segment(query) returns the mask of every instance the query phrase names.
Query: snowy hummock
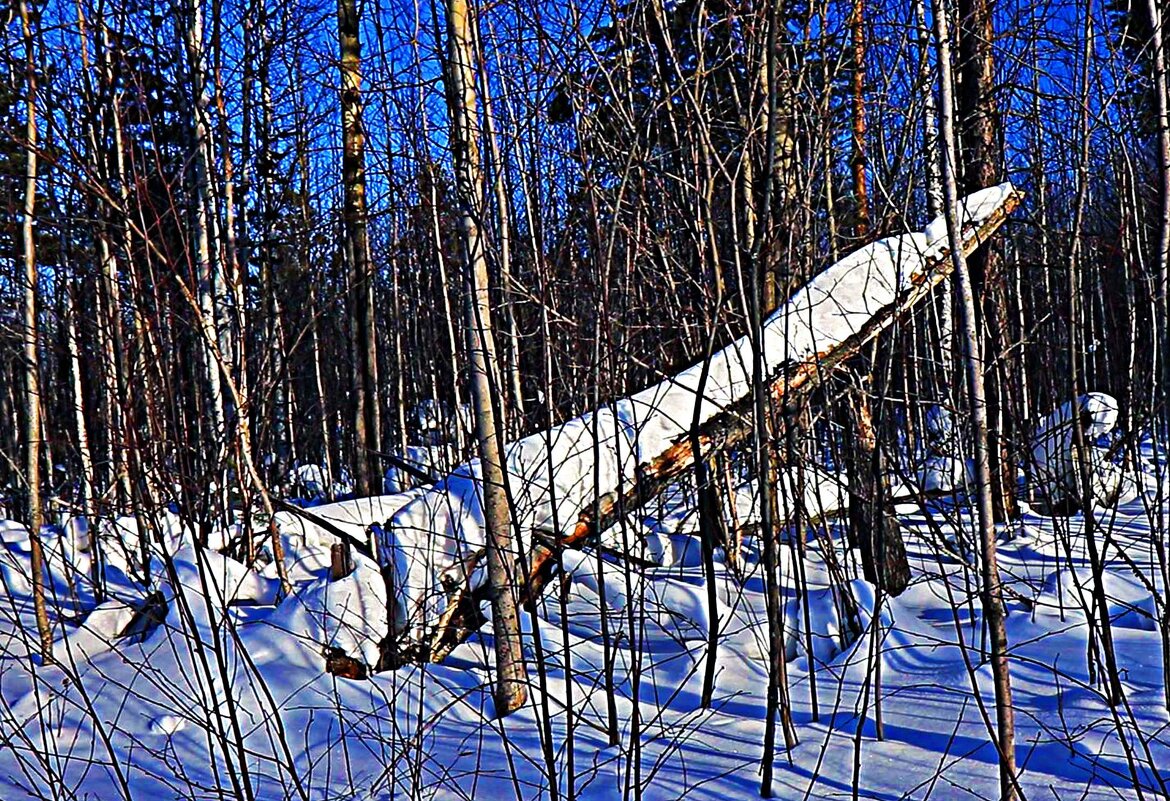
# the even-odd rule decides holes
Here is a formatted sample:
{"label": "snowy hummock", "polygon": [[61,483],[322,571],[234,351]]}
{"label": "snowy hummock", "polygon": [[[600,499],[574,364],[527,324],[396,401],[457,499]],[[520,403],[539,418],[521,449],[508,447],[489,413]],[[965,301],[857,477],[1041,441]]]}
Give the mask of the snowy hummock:
{"label": "snowy hummock", "polygon": [[[107,573],[120,595],[96,606],[82,581],[64,585],[60,546],[51,552],[57,667],[32,666],[25,651],[35,639],[29,595],[6,585],[0,619],[0,710],[11,745],[0,751],[0,798],[122,798],[113,765],[124,770],[131,798],[228,797],[226,759],[246,752],[253,798],[512,798],[514,769],[525,798],[552,798],[541,756],[546,719],[557,759],[553,775],[565,799],[573,754],[573,790],[580,801],[610,800],[626,780],[641,782],[646,800],[755,798],[765,717],[768,667],[764,583],[757,557],[741,560],[742,579],[734,578],[716,553],[715,616],[709,606],[692,505],[676,490],[639,523],[671,548],[662,565],[629,572],[593,553],[568,552],[564,614],[551,596],[523,619],[529,658],[539,629],[545,673],[530,670],[532,701],[500,725],[492,710],[493,651],[489,633],[454,650],[447,665],[410,665],[356,682],[325,674],[322,650],[333,646],[371,662],[386,624],[381,576],[357,553],[355,574],[337,582],[297,569],[296,590],[277,604],[233,605],[199,600],[205,580],[243,587],[270,576],[193,552],[185,541],[174,554],[179,586],[193,613],[181,615],[173,602],[162,624],[138,641],[117,638],[134,613],[114,570]],[[993,713],[994,689],[981,649],[978,579],[958,560],[942,560],[930,544],[939,525],[946,537],[973,535],[971,509],[947,518],[916,510],[901,515],[915,580],[900,597],[879,599],[865,582],[833,583],[823,553],[831,541],[838,562],[855,559],[839,526],[807,531],[806,595],[797,588],[795,548],[785,543],[781,570],[789,693],[800,742],[789,755],[779,750],[773,794],[784,799],[848,797],[855,780],[862,798],[928,798],[991,798],[999,791],[995,755],[977,700]],[[1033,536],[1000,544],[1000,564],[1006,586],[1022,786],[1027,798],[1136,798],[1130,764],[1147,798],[1158,798],[1170,764],[1157,617],[1165,593],[1144,503],[1135,499],[1095,525],[1115,546],[1104,552],[1105,609],[1095,606],[1083,519],[1024,516]],[[1128,699],[1123,742],[1085,659],[1094,638],[1088,621],[1109,614]],[[700,709],[707,629],[717,616],[720,633],[712,708]],[[0,522],[1,552],[27,574],[26,530]],[[874,733],[875,654],[879,659],[884,738]],[[605,729],[609,699],[615,702],[620,745],[611,746]],[[853,596],[858,619],[850,621],[841,604],[843,588]],[[605,614],[612,644],[607,656],[598,629]],[[744,554],[758,555],[760,542],[746,536]],[[157,577],[155,585],[171,598],[170,579]],[[815,677],[820,720],[811,717]],[[612,666],[613,692],[605,688],[606,665]],[[755,491],[743,487],[744,513]]]}
{"label": "snowy hummock", "polygon": [[397,494],[362,498],[309,507],[305,510],[307,514],[301,514],[291,511],[277,511],[274,518],[287,546],[298,549],[306,545],[327,547],[336,540],[336,535],[314,522],[312,518],[320,518],[362,542],[367,541],[367,531],[371,525],[383,522],[418,494],[418,490]]}
{"label": "snowy hummock", "polygon": [[942,406],[934,405],[928,408],[925,417],[925,426],[927,454],[914,475],[918,488],[927,493],[948,492],[964,489],[974,481],[974,462],[960,453],[955,425],[950,411]]}
{"label": "snowy hummock", "polygon": [[379,657],[379,643],[387,634],[385,584],[376,565],[357,554],[355,571],[347,577],[332,581],[325,577],[316,577],[283,602],[264,622],[290,637],[304,651],[307,659],[321,655],[323,648],[334,648],[360,659],[369,665],[377,664]]}
{"label": "snowy hummock", "polygon": [[[515,528],[523,536],[532,531],[566,533],[595,496],[633,485],[636,467],[658,456],[690,431],[750,394],[754,346],[750,337],[743,337],[711,356],[705,371],[701,362],[630,397],[506,446],[505,457]],[[765,322],[761,343],[765,375],[774,376],[785,365],[810,364],[861,331],[876,313],[895,302],[900,292],[923,279],[931,259],[946,244],[923,233],[911,233],[877,241],[843,258],[816,276]],[[418,495],[387,519],[380,545],[381,562],[392,565],[396,625],[421,637],[447,606],[442,578],[460,573],[467,557],[485,544],[484,519],[481,507],[481,471],[478,461],[471,461]],[[1011,197],[1014,189],[1007,183],[971,195],[964,202],[966,224],[975,224],[989,217]],[[473,583],[483,579],[478,574],[470,577]]]}
{"label": "snowy hummock", "polygon": [[342,495],[352,492],[352,484],[345,470],[341,470],[341,479],[335,482],[329,479],[328,472],[323,466],[316,464],[303,464],[290,469],[285,480],[286,485],[294,494],[304,498],[311,499]]}
{"label": "snowy hummock", "polygon": [[1122,469],[1108,460],[1108,449],[1097,445],[1095,441],[1113,431],[1118,419],[1119,407],[1116,399],[1103,392],[1091,392],[1063,404],[1040,422],[1033,439],[1031,475],[1037,494],[1050,504],[1081,497],[1081,476],[1076,456],[1075,427],[1079,417],[1088,451],[1086,455],[1093,502],[1101,506],[1109,506],[1116,502],[1122,487]]}

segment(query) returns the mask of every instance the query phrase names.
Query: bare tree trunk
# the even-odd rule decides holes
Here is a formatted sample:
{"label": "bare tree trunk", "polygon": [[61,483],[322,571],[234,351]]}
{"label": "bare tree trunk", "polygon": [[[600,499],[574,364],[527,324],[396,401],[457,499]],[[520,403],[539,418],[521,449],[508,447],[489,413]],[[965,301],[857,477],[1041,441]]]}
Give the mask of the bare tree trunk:
{"label": "bare tree trunk", "polygon": [[[130,477],[126,415],[122,405],[125,395],[125,357],[121,289],[117,258],[104,235],[98,243],[102,264],[99,295],[105,305],[105,315],[97,331],[103,354],[103,385],[110,425],[108,454],[114,470],[115,496],[120,495],[121,504],[133,506],[133,490]],[[114,70],[109,58],[111,47],[109,32],[103,20],[99,20],[103,46],[100,50],[99,66],[103,83],[112,93],[111,123],[114,149],[112,168],[117,185],[123,214],[129,214],[130,191],[126,176],[121,105],[114,87]],[[131,254],[130,225],[124,221],[121,226],[121,247],[128,260]],[[96,137],[90,141],[94,151],[92,158],[97,162],[102,159]],[[140,313],[135,306],[135,321],[140,321]]]}
{"label": "bare tree trunk", "polygon": [[[67,339],[74,381],[75,407],[75,421],[79,429],[79,452],[81,448],[81,435],[84,424],[83,405],[81,391],[82,383],[78,374],[80,367],[80,358],[74,354],[78,350],[76,314],[81,287],[79,283],[72,288],[72,298],[69,308]],[[81,74],[84,103],[91,107],[97,107],[97,98],[93,83],[88,41],[88,26],[82,2],[78,0],[76,4],[78,40],[82,67]],[[84,124],[86,154],[96,176],[104,176],[97,146],[95,120],[89,119]],[[82,489],[86,503],[92,499],[98,478],[92,469],[92,453],[86,436],[85,449],[87,453],[82,454],[84,476]],[[95,249],[99,252],[99,262],[104,264],[103,249],[108,253],[108,243],[106,237],[94,232]],[[62,239],[63,245],[67,235],[63,230]],[[91,468],[86,472],[85,465],[86,460]],[[91,208],[96,208],[98,204],[91,201]],[[85,514],[89,515],[90,511],[87,507]],[[94,217],[99,216],[95,210]]]}
{"label": "bare tree trunk", "polygon": [[476,25],[476,41],[478,61],[480,65],[479,82],[482,103],[496,210],[497,231],[500,263],[500,278],[503,290],[505,335],[508,343],[505,382],[514,415],[512,431],[517,434],[524,420],[525,410],[522,390],[520,358],[520,341],[514,306],[519,295],[515,292],[511,247],[511,217],[506,182],[505,167],[499,146],[487,77],[486,60],[482,50],[483,44]]}
{"label": "bare tree trunk", "polygon": [[[390,262],[393,326],[393,348],[398,361],[394,370],[395,390],[394,394],[395,406],[394,413],[395,433],[392,446],[402,455],[406,455],[407,440],[405,366],[403,362],[403,331],[406,326],[403,313],[403,291],[401,280],[400,252],[395,248],[391,253]],[[398,222],[396,217],[390,241],[397,241],[399,237]],[[389,443],[383,442],[384,447],[391,447]]]}
{"label": "bare tree trunk", "polygon": [[42,442],[38,342],[37,293],[38,282],[35,247],[34,218],[37,187],[38,153],[38,132],[36,115],[37,69],[30,9],[28,0],[20,0],[19,9],[24,42],[26,67],[26,130],[25,134],[26,166],[22,226],[24,274],[24,317],[23,340],[25,367],[25,399],[26,481],[28,488],[28,517],[34,607],[42,659],[47,663],[52,661],[52,636],[46,607],[43,545],[40,532],[44,519],[42,503],[40,466]]}
{"label": "bare tree trunk", "polygon": [[123,392],[122,348],[123,336],[121,310],[121,296],[117,260],[106,238],[100,234],[96,238],[101,272],[98,278],[98,298],[99,316],[97,328],[97,337],[100,354],[100,369],[107,426],[106,437],[110,488],[114,507],[121,510],[130,503],[131,491],[125,440],[124,416],[122,406]]}
{"label": "bare tree trunk", "polygon": [[[246,345],[245,290],[247,267],[247,256],[241,259],[241,249],[237,232],[247,224],[245,215],[241,213],[244,194],[237,201],[236,192],[237,181],[232,152],[232,135],[226,103],[222,63],[224,51],[221,34],[223,16],[221,7],[213,6],[214,87],[216,107],[219,117],[218,124],[219,150],[223,172],[222,198],[224,215],[223,232],[223,257],[217,285],[224,291],[219,300],[224,310],[223,318],[219,322],[223,356],[229,360],[233,380],[242,394],[248,395],[248,384]],[[247,140],[250,135],[245,125],[243,138]],[[251,39],[250,32],[245,35],[247,41]],[[248,99],[245,95],[244,106],[248,106]],[[212,152],[209,142],[208,153]]]}
{"label": "bare tree trunk", "polygon": [[369,249],[365,175],[365,131],[362,117],[360,24],[356,0],[338,0],[338,18],[341,58],[343,149],[343,170],[345,247],[350,276],[349,287],[352,314],[351,343],[354,362],[354,425],[357,494],[367,496],[380,493],[380,473],[376,452],[380,447],[380,421],[378,395],[375,313],[373,297],[374,278]]}
{"label": "bare tree trunk", "polygon": [[915,21],[919,31],[919,68],[918,79],[923,101],[923,146],[928,215],[933,219],[943,213],[943,191],[939,160],[937,111],[928,54],[930,49],[930,29],[926,20],[926,0],[914,0]]}
{"label": "bare tree trunk", "polygon": [[492,328],[487,263],[479,228],[483,210],[483,179],[480,166],[472,37],[473,20],[467,0],[447,0],[448,51],[444,74],[452,133],[461,214],[460,227],[468,285],[467,319],[475,424],[483,477],[483,504],[487,536],[488,577],[492,595],[493,627],[497,665],[495,700],[497,714],[504,716],[521,707],[527,699],[527,681],[520,636],[517,600],[518,579],[512,548],[500,434],[493,403],[498,385],[494,373],[496,357]]}
{"label": "bare tree trunk", "polygon": [[454,406],[451,416],[451,422],[455,435],[455,443],[459,458],[463,457],[465,438],[461,415],[463,394],[460,385],[459,352],[459,339],[456,329],[456,313],[451,304],[449,288],[449,279],[440,219],[441,213],[436,176],[436,169],[432,165],[427,175],[427,190],[429,197],[430,227],[438,270],[446,333],[452,361],[452,395]]}
{"label": "bare tree trunk", "polygon": [[298,229],[297,255],[302,273],[308,283],[308,301],[309,329],[314,387],[319,409],[319,427],[321,439],[321,459],[325,474],[324,494],[332,500],[336,461],[333,457],[333,436],[330,431],[330,407],[322,356],[321,313],[318,298],[318,274],[314,274],[311,266],[312,216],[310,204],[310,170],[307,110],[303,98],[303,78],[299,69],[292,71],[290,78],[294,95],[297,99],[295,114],[297,120],[295,142],[298,178],[297,203]]}
{"label": "bare tree trunk", "polygon": [[865,91],[866,72],[865,67],[866,50],[865,25],[865,0],[852,0],[852,9],[849,23],[851,36],[853,62],[851,76],[852,138],[851,170],[854,185],[855,209],[854,235],[859,244],[864,244],[869,236],[870,218],[867,178]]}
{"label": "bare tree trunk", "polygon": [[79,303],[79,287],[75,284],[70,288],[66,318],[66,334],[74,401],[74,423],[81,466],[81,511],[89,528],[89,540],[88,544],[95,597],[100,601],[104,593],[104,579],[100,546],[97,536],[97,516],[95,512],[95,474],[87,427],[87,407],[83,382],[81,348],[78,333]]}
{"label": "bare tree trunk", "polygon": [[[909,581],[909,571],[898,525],[884,506],[889,491],[872,415],[867,387],[861,386],[851,393],[846,430],[851,442],[845,457],[849,473],[849,520],[851,536],[860,547],[865,578],[892,595],[899,595]],[[853,52],[852,91],[852,175],[856,205],[853,232],[857,244],[865,244],[870,236],[870,215],[867,176],[865,90],[865,31],[864,0],[854,0],[850,22]],[[873,379],[873,359],[861,357],[871,383]]]}
{"label": "bare tree trunk", "polygon": [[[310,280],[309,296],[310,330],[315,387],[319,406],[319,424],[322,441],[322,456],[326,482],[324,489],[327,498],[333,498],[334,467],[335,463],[332,456],[332,444],[333,438],[330,433],[330,415],[328,397],[325,388],[324,373],[322,365],[320,326],[320,311],[317,300],[317,294],[311,278]],[[306,269],[308,257],[307,252],[304,256]]]}
{"label": "bare tree trunk", "polygon": [[261,155],[256,166],[258,189],[254,194],[259,204],[261,240],[259,249],[261,284],[265,297],[264,336],[269,382],[264,393],[272,398],[269,429],[270,435],[269,446],[273,455],[271,475],[282,482],[288,472],[294,440],[291,412],[292,385],[289,381],[283,331],[284,308],[281,299],[282,286],[277,271],[279,243],[276,225],[278,214],[278,194],[276,187],[277,151],[281,147],[274,134],[275,114],[272,92],[271,67],[274,50],[273,39],[264,3],[259,3],[256,24],[259,47],[255,72],[259,91],[258,150]]}
{"label": "bare tree trunk", "polygon": [[932,8],[940,73],[940,111],[945,210],[964,349],[976,471],[978,516],[982,551],[983,584],[982,589],[984,614],[991,641],[991,658],[996,700],[997,726],[996,746],[999,754],[1001,801],[1015,801],[1017,788],[1014,723],[1003,597],[997,561],[993,478],[988,435],[988,406],[984,385],[985,360],[981,356],[980,339],[976,319],[976,306],[971,277],[962,251],[956,166],[953,91],[951,51],[944,0],[934,0]]}
{"label": "bare tree trunk", "polygon": [[848,413],[849,420],[846,462],[848,471],[848,517],[850,536],[860,551],[865,579],[889,595],[898,597],[909,583],[910,571],[899,523],[889,507],[890,489],[883,456],[878,441],[866,387],[854,387],[850,393]]}
{"label": "bare tree trunk", "polygon": [[[1098,642],[1105,666],[1103,681],[1107,688],[1107,699],[1112,706],[1122,705],[1125,697],[1118,669],[1103,573],[1105,566],[1098,548],[1097,522],[1093,510],[1092,479],[1088,454],[1088,439],[1080,416],[1073,416],[1073,452],[1077,467],[1084,521],[1083,536],[1088,554],[1092,580],[1091,592],[1094,606],[1100,616],[1097,626],[1091,626],[1090,639]],[[1082,168],[1077,174],[1070,256],[1068,261],[1069,281],[1068,306],[1070,356],[1069,367],[1069,381],[1073,403],[1088,387],[1082,359],[1086,351],[1084,343],[1092,335],[1083,331],[1083,301],[1081,275],[1083,264],[1082,243],[1089,189],[1089,178]],[[1087,166],[1090,157],[1089,64],[1093,39],[1091,11],[1086,11],[1081,65],[1078,133],[1080,140],[1079,163]]]}
{"label": "bare tree trunk", "polygon": [[[1018,514],[1015,495],[1016,465],[1010,449],[1013,419],[1009,377],[1015,374],[1011,366],[1015,359],[1009,348],[1009,316],[1006,297],[1006,266],[997,240],[993,240],[974,255],[969,263],[973,294],[976,299],[976,330],[983,327],[986,362],[994,367],[987,375],[987,405],[995,519],[1000,522],[1014,517]],[[959,123],[963,149],[963,187],[968,194],[1001,182],[1003,158],[997,110],[994,98],[995,73],[992,46],[994,31],[991,0],[959,0],[960,91],[958,97]]]}
{"label": "bare tree trunk", "polygon": [[761,797],[772,798],[776,734],[776,713],[780,712],[786,746],[790,751],[795,745],[795,733],[791,726],[786,683],[783,610],[779,582],[779,564],[777,539],[774,524],[775,493],[769,424],[769,394],[766,387],[763,357],[763,326],[766,314],[772,310],[777,299],[768,290],[769,280],[763,268],[772,259],[763,255],[766,249],[776,246],[771,234],[773,193],[780,185],[777,180],[782,139],[778,114],[781,87],[776,84],[780,71],[777,50],[780,22],[777,4],[773,4],[768,16],[765,57],[762,71],[765,81],[768,132],[764,197],[759,223],[761,233],[757,235],[749,267],[751,271],[750,330],[753,338],[752,355],[752,431],[757,481],[759,486],[760,532],[763,541],[769,664],[760,791]]}
{"label": "bare tree trunk", "polygon": [[[764,55],[758,66],[757,77],[759,97],[764,101],[755,125],[766,135],[766,161],[760,173],[769,189],[764,193],[771,208],[758,208],[755,213],[755,218],[768,221],[758,232],[752,231],[751,236],[759,239],[754,245],[767,262],[755,268],[763,270],[762,301],[761,314],[763,320],[776,310],[784,298],[780,263],[784,249],[780,245],[781,231],[797,195],[797,156],[796,115],[791,75],[781,60],[779,45],[781,33],[776,32],[774,41],[762,48]],[[770,29],[766,36],[772,36]]]}
{"label": "bare tree trunk", "polygon": [[[212,240],[210,154],[209,128],[207,114],[210,99],[207,91],[206,58],[203,46],[203,19],[202,0],[188,0],[183,9],[184,20],[183,33],[191,95],[191,129],[194,177],[193,214],[198,297],[205,342],[219,343],[215,289],[216,282]],[[217,447],[225,447],[226,425],[224,398],[219,367],[209,349],[205,354],[205,373],[211,396],[210,401],[215,438],[221,441]]]}

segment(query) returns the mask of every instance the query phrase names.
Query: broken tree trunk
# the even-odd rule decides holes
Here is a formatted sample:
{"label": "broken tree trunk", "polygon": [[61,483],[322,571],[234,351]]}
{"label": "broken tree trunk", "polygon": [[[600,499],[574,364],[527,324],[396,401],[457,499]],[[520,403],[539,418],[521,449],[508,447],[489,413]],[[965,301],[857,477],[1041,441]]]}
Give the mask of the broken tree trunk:
{"label": "broken tree trunk", "polygon": [[892,596],[898,596],[904,591],[910,580],[910,570],[900,527],[890,502],[890,485],[865,388],[853,387],[848,412],[851,440],[845,446],[853,451],[847,460],[848,480],[848,516],[850,543],[860,549],[865,579]]}
{"label": "broken tree trunk", "polygon": [[[679,409],[693,410],[700,364],[609,407],[511,444],[507,449],[507,467],[513,488],[516,520],[527,537],[528,570],[521,585],[521,601],[539,595],[554,574],[560,550],[586,546],[618,519],[657,495],[698,458],[707,458],[745,441],[752,433],[750,377],[751,345],[745,337],[712,357],[697,438],[677,422]],[[771,402],[787,409],[799,404],[822,379],[929,294],[952,270],[943,221],[935,220],[925,232],[875,242],[830,267],[802,289],[767,322],[762,347]],[[384,565],[396,575],[392,612],[402,636],[395,645],[395,661],[441,660],[478,628],[489,587],[482,577],[483,546],[482,477],[478,463],[466,464],[406,505],[387,522],[378,550]],[[961,245],[968,255],[1003,223],[1022,198],[1008,183],[968,197]],[[592,459],[602,460],[601,502],[593,506]],[[576,521],[552,532],[551,520]],[[547,459],[550,446],[558,458]]]}

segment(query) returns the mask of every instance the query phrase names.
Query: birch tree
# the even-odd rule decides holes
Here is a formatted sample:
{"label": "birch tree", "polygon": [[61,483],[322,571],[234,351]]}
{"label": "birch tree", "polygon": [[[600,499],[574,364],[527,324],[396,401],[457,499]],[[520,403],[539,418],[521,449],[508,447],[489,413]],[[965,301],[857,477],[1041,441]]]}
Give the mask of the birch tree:
{"label": "birch tree", "polygon": [[[214,225],[213,198],[211,183],[211,145],[208,118],[208,108],[211,100],[207,85],[207,65],[203,42],[204,33],[202,0],[188,0],[182,8],[182,32],[190,94],[190,143],[193,174],[192,216],[196,269],[197,293],[205,343],[215,342],[223,350],[217,319],[216,292],[219,274],[214,262],[215,258],[212,230]],[[213,437],[218,440],[226,435],[225,399],[218,364],[209,346],[204,353],[204,370],[210,393],[210,404],[214,426]]]}
{"label": "birch tree", "polygon": [[483,472],[483,504],[487,535],[487,553],[497,671],[495,691],[496,714],[507,715],[521,707],[527,699],[527,681],[520,638],[517,597],[517,574],[512,549],[508,501],[506,492],[499,421],[495,412],[498,386],[496,352],[492,328],[488,269],[480,227],[484,205],[475,83],[472,10],[466,0],[447,0],[447,53],[444,74],[451,127],[460,214],[459,222],[467,290],[466,310],[475,431]]}
{"label": "birch tree", "polygon": [[25,366],[25,435],[26,447],[25,478],[28,489],[28,520],[34,607],[42,657],[45,662],[52,662],[52,637],[46,606],[43,544],[40,533],[44,518],[42,502],[40,465],[43,441],[41,421],[40,362],[38,347],[37,289],[38,285],[34,223],[38,176],[37,70],[32,23],[33,15],[27,0],[21,0],[18,7],[25,51],[26,111],[25,145],[26,153],[24,198],[21,231],[23,248],[24,294],[23,346]]}
{"label": "birch tree", "polygon": [[939,110],[945,214],[954,274],[954,286],[964,353],[976,475],[976,501],[982,558],[983,581],[982,588],[983,609],[991,641],[991,663],[994,680],[997,719],[996,746],[999,756],[1001,801],[1014,801],[1016,794],[1015,727],[1007,647],[1004,604],[996,554],[995,507],[993,493],[995,489],[988,431],[988,405],[984,383],[984,356],[976,321],[976,304],[972,279],[962,250],[958,245],[961,239],[955,145],[954,97],[949,28],[944,0],[934,0],[932,6],[939,70]]}

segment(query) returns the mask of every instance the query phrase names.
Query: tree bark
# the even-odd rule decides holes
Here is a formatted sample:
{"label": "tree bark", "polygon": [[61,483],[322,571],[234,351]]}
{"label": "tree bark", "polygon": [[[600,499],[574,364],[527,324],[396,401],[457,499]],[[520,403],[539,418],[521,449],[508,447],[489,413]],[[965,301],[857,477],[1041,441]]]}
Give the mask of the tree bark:
{"label": "tree bark", "polygon": [[520,358],[521,349],[515,309],[519,295],[516,291],[516,280],[514,276],[511,241],[511,218],[504,162],[498,141],[486,70],[486,58],[483,53],[483,43],[476,24],[477,55],[480,66],[480,86],[492,179],[496,215],[500,277],[503,292],[505,333],[508,358],[504,365],[506,376],[505,384],[514,415],[510,432],[517,435],[523,423],[525,414]]}
{"label": "tree bark", "polygon": [[52,636],[46,607],[43,545],[40,533],[44,518],[42,503],[40,466],[42,445],[38,339],[37,294],[38,278],[36,260],[34,222],[38,172],[38,133],[36,113],[37,69],[30,7],[27,0],[20,0],[19,11],[24,41],[26,68],[26,126],[25,137],[26,163],[22,226],[24,281],[24,314],[23,343],[25,367],[25,399],[26,481],[28,488],[28,518],[34,608],[42,658],[45,663],[52,662]]}
{"label": "tree bark", "polygon": [[[219,322],[223,355],[230,360],[233,379],[242,393],[248,393],[245,345],[245,291],[246,275],[241,270],[241,263],[246,268],[246,260],[241,261],[237,232],[241,226],[246,226],[246,215],[238,214],[235,167],[232,152],[232,134],[230,130],[223,78],[223,64],[224,48],[222,42],[223,16],[219,7],[213,6],[213,32],[212,45],[215,59],[213,76],[216,108],[218,115],[218,142],[223,174],[222,196],[224,217],[223,230],[223,259],[218,282],[223,291],[220,302],[224,309],[223,319]],[[208,153],[213,152],[209,144]],[[246,40],[252,37],[246,33]]]}
{"label": "tree bark", "polygon": [[[776,505],[769,412],[771,407],[762,349],[765,321],[777,304],[774,272],[763,265],[775,260],[776,237],[771,233],[773,193],[783,188],[778,175],[782,127],[778,116],[780,87],[776,85],[780,70],[777,48],[781,22],[777,3],[773,3],[768,14],[765,57],[761,66],[765,81],[767,141],[765,182],[761,216],[749,266],[751,271],[750,328],[753,340],[752,355],[751,421],[750,432],[754,454],[760,506],[760,532],[764,550],[765,602],[768,631],[768,679],[766,693],[765,726],[762,747],[760,795],[764,798],[772,798],[775,754],[777,710],[783,715],[782,726],[787,747],[791,751],[795,741],[788,705],[784,640],[784,616],[779,580],[778,539],[773,515]],[[700,436],[695,432],[690,436],[694,447],[691,458],[702,459]]]}
{"label": "tree bark", "polygon": [[851,541],[860,549],[864,578],[891,596],[899,596],[909,583],[910,570],[899,524],[889,505],[890,495],[889,481],[865,389],[856,387],[851,392],[848,412],[850,423],[848,430],[853,441],[845,444],[850,452],[847,458],[849,497],[848,519]]}
{"label": "tree bark", "polygon": [[512,546],[500,431],[494,408],[499,384],[495,374],[496,354],[492,329],[487,260],[479,227],[484,206],[478,135],[472,29],[472,13],[466,0],[447,0],[447,61],[444,73],[452,132],[460,213],[460,228],[464,263],[469,290],[466,307],[475,426],[483,477],[483,505],[487,535],[488,584],[490,589],[497,669],[495,695],[496,713],[504,717],[522,706],[527,699],[527,681],[520,636],[517,599],[518,579]]}
{"label": "tree bark", "polygon": [[[759,241],[755,246],[764,260],[761,311],[762,318],[766,320],[785,298],[787,276],[782,275],[784,251],[781,240],[784,224],[788,220],[797,197],[797,159],[796,114],[791,74],[783,63],[780,52],[780,36],[778,32],[775,39],[766,42],[758,68],[758,92],[763,102],[756,123],[757,129],[765,132],[767,156],[761,170],[752,172],[760,176],[769,188],[754,217],[767,220],[761,231],[750,232]],[[765,201],[770,208],[764,209]]]}
{"label": "tree bark", "polygon": [[88,538],[88,547],[95,598],[100,602],[104,599],[104,573],[100,544],[98,540],[98,526],[95,502],[95,473],[87,426],[87,405],[82,375],[82,358],[78,327],[80,314],[79,285],[70,286],[66,316],[66,338],[70,364],[71,384],[74,400],[74,424],[81,469],[80,486],[80,511],[84,516],[89,529]]}
{"label": "tree bark", "polygon": [[[213,225],[210,162],[211,145],[208,118],[207,66],[203,43],[203,19],[202,0],[188,0],[183,9],[183,33],[191,95],[190,129],[193,171],[192,217],[194,230],[197,290],[205,342],[221,343],[217,322],[217,300],[216,296],[217,270],[213,253],[212,229]],[[205,349],[204,370],[210,393],[214,440],[220,448],[226,447],[224,440],[227,434],[224,396],[218,364],[209,349]]]}
{"label": "tree bark", "polygon": [[918,47],[920,60],[918,73],[919,87],[923,94],[923,145],[924,173],[926,184],[927,212],[932,219],[943,213],[943,194],[940,165],[938,155],[938,132],[937,111],[934,94],[932,89],[933,83],[928,56],[931,32],[926,20],[925,0],[914,0],[915,21],[919,31]]}
{"label": "tree bark", "polygon": [[870,219],[867,178],[865,91],[866,72],[865,67],[866,50],[865,27],[865,0],[853,0],[851,16],[849,21],[851,36],[853,62],[851,76],[852,132],[851,142],[852,148],[851,169],[854,186],[855,206],[854,235],[859,244],[865,244],[869,235]]}
{"label": "tree bark", "polygon": [[[861,552],[864,574],[867,580],[895,597],[904,590],[909,580],[909,568],[897,522],[886,508],[885,501],[889,494],[888,479],[885,473],[874,427],[868,394],[863,386],[851,393],[846,430],[850,441],[846,461],[849,478],[849,528],[851,536]],[[870,212],[868,194],[866,142],[865,81],[865,31],[864,0],[854,0],[850,22],[853,53],[852,90],[852,175],[856,205],[853,232],[856,243],[865,244],[870,236]],[[861,358],[872,381],[873,359]]]}
{"label": "tree bark", "polygon": [[[945,210],[965,358],[977,486],[976,495],[982,554],[982,588],[983,609],[991,642],[991,664],[994,680],[997,722],[996,746],[999,754],[1001,801],[1015,801],[1017,788],[1014,721],[1002,587],[997,564],[994,493],[996,489],[991,459],[988,425],[988,406],[984,385],[984,360],[981,355],[973,282],[962,249],[955,246],[962,239],[954,146],[955,140],[950,40],[944,0],[933,0],[933,13],[940,74],[940,113]],[[984,0],[974,0],[986,10]]]}
{"label": "tree bark", "polygon": [[[1013,412],[1009,376],[1016,374],[1010,363],[1016,358],[1009,346],[1009,314],[1007,300],[1006,266],[998,241],[992,240],[973,255],[968,264],[976,303],[976,331],[983,330],[982,349],[986,351],[985,364],[994,366],[985,374],[994,514],[999,523],[1019,514],[1015,496],[1016,466],[1011,451]],[[995,66],[992,44],[994,33],[992,0],[959,0],[960,29],[959,34],[960,76],[958,105],[963,171],[962,190],[966,194],[1001,183],[1003,155],[998,114],[993,94],[995,87]]]}
{"label": "tree bark", "polygon": [[[113,467],[116,505],[119,510],[136,509],[129,465],[132,457],[128,451],[129,431],[124,404],[126,381],[125,333],[122,316],[122,293],[117,258],[106,236],[99,236],[102,269],[99,284],[105,313],[98,327],[98,336],[103,355],[103,386],[110,427],[107,437],[109,459]],[[99,52],[99,67],[103,87],[112,93],[111,125],[113,138],[112,176],[117,184],[123,215],[129,215],[130,190],[128,186],[120,103],[114,85],[114,66],[110,60],[111,38],[104,19],[98,19],[102,45]],[[131,259],[132,245],[129,223],[122,221],[120,243],[124,258]],[[94,163],[103,161],[96,138],[92,142]],[[136,326],[142,326],[141,314],[136,305],[134,311]]]}
{"label": "tree bark", "polygon": [[380,448],[380,423],[378,395],[376,335],[373,289],[374,278],[369,249],[365,175],[365,134],[362,109],[360,24],[356,0],[338,0],[338,17],[341,58],[341,103],[343,134],[343,169],[345,250],[349,271],[349,293],[351,313],[351,346],[354,366],[353,385],[355,399],[353,413],[356,482],[358,495],[368,496],[380,493],[380,473],[376,453]]}

